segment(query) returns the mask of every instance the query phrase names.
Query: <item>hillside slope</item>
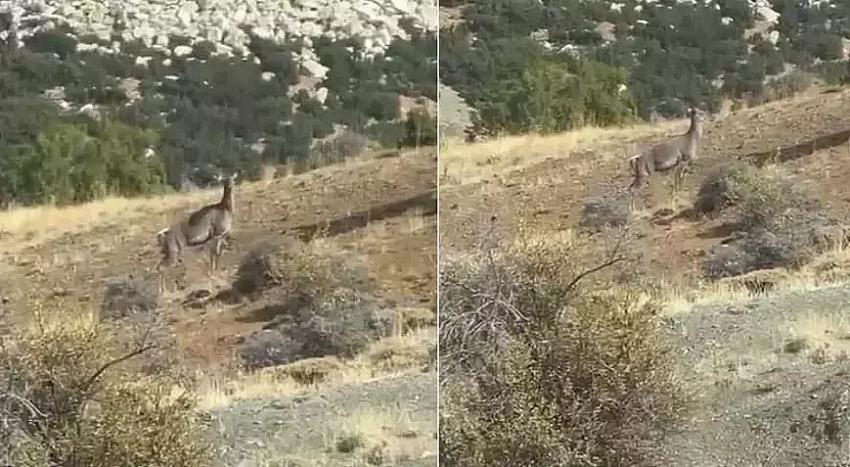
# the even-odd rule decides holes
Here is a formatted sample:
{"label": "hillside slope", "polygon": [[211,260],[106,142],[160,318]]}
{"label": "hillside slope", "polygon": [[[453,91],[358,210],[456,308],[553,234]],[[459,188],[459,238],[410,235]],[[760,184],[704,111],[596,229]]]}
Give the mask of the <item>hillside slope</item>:
{"label": "hillside slope", "polygon": [[[510,143],[511,139],[486,143],[477,150],[475,145],[446,149],[444,158],[449,180],[441,185],[441,243],[450,248],[467,248],[482,229],[480,207],[485,205],[487,216],[496,215],[499,229],[515,233],[520,220],[553,231],[576,227],[585,202],[592,195],[624,189],[631,181],[624,155],[658,141],[664,136],[685,132],[688,123],[680,121],[677,126],[641,127],[637,129],[612,130],[606,139],[580,139],[583,130],[568,134],[533,139],[510,154],[503,154],[498,146]],[[706,124],[700,154],[687,178],[679,201],[685,203],[693,199],[704,174],[718,165],[763,152],[797,145],[850,129],[846,116],[850,110],[850,91],[845,89],[839,93],[826,93],[816,90],[801,96],[733,113]],[[638,230],[640,248],[656,273],[670,277],[695,277],[702,253],[723,239],[722,225],[729,219],[685,219],[679,216],[681,205],[665,215],[660,209],[670,207],[670,195],[664,187],[672,182],[661,174],[652,179],[645,198],[646,209],[635,214],[638,218],[631,228]],[[815,154],[789,163],[803,176],[817,182],[827,204],[839,208],[849,195],[841,179],[846,162],[844,158],[830,156],[846,151],[846,145],[839,144],[833,148],[818,149]],[[500,165],[491,168],[492,161],[481,160],[471,168],[453,163],[462,160],[462,153],[472,151],[479,154],[492,153]],[[462,178],[451,180],[454,168],[464,171]],[[476,170],[487,175],[480,181],[468,173]],[[526,163],[523,151],[532,158]],[[814,161],[829,160],[826,164]]]}
{"label": "hillside slope", "polygon": [[[705,255],[735,234],[734,217],[726,212],[713,217],[692,216],[691,206],[703,178],[716,168],[742,159],[757,164],[777,163],[814,189],[831,215],[847,220],[850,189],[845,181],[850,173],[850,89],[817,89],[797,97],[731,113],[707,121],[699,155],[677,200],[667,192],[671,177],[654,175],[629,224],[631,252],[639,254],[633,270],[614,272],[638,288],[646,278],[657,287],[646,291],[662,303],[662,322],[674,350],[675,359],[689,403],[681,429],[675,429],[664,445],[665,465],[697,467],[720,466],[796,466],[845,465],[848,446],[848,346],[847,297],[847,246],[832,249],[799,271],[774,271],[763,273],[765,288],[754,290],[706,281],[702,269]],[[685,131],[686,123],[679,120],[676,124],[603,130],[591,128],[552,136],[521,136],[468,145],[446,147],[441,192],[441,244],[444,251],[464,253],[493,232],[510,239],[530,231],[554,238],[566,238],[577,229],[586,200],[603,192],[622,192],[631,182],[625,157],[667,135]],[[599,264],[595,251],[581,250],[576,260]],[[604,237],[591,237],[592,243],[604,247]],[[603,284],[608,288],[620,281],[616,276]]]}

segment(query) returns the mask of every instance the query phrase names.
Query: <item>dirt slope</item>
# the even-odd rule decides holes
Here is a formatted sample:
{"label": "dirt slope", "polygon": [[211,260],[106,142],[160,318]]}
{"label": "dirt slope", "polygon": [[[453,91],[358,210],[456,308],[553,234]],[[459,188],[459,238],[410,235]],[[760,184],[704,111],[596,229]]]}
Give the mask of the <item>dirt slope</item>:
{"label": "dirt slope", "polygon": [[[179,351],[186,361],[209,367],[229,362],[238,337],[258,329],[263,323],[239,321],[238,310],[184,308],[179,301],[193,290],[209,288],[220,289],[227,285],[242,255],[259,242],[287,236],[310,238],[319,226],[327,232],[328,241],[355,254],[366,266],[381,298],[388,304],[429,306],[435,297],[435,214],[436,164],[434,152],[424,151],[386,158],[368,158],[299,175],[262,182],[239,184],[236,189],[236,215],[230,249],[224,253],[216,280],[209,284],[204,274],[204,254],[187,254],[186,288],[167,297],[163,315],[174,325],[171,331],[179,344]],[[110,219],[90,219],[88,230],[65,235],[0,257],[4,273],[0,281],[0,296],[6,297],[6,307],[19,317],[27,315],[37,303],[50,310],[87,307],[98,309],[106,280],[129,273],[156,283],[154,267],[159,259],[155,239],[155,232],[177,220],[189,210],[217,201],[221,194],[215,189],[202,200],[164,203],[163,208],[147,208],[131,224]],[[8,237],[0,241],[13,242],[23,240]],[[126,209],[135,209],[132,199]]]}
{"label": "dirt slope", "polygon": [[[720,294],[712,303],[665,310],[666,325],[680,359],[682,377],[692,402],[683,428],[674,433],[665,447],[670,457],[669,465],[686,467],[827,466],[848,465],[850,418],[850,359],[850,322],[847,318],[848,285],[840,284],[815,289],[791,285],[754,298]],[[771,155],[819,192],[827,206],[839,216],[847,216],[850,191],[850,89],[824,94],[817,90],[795,98],[737,112],[706,123],[701,151],[677,203],[671,203],[666,187],[672,182],[662,175],[650,181],[655,187],[641,200],[645,208],[638,212],[630,228],[637,232],[636,247],[644,252],[649,274],[667,278],[691,294],[699,295],[700,263],[706,251],[729,235],[725,218],[700,219],[685,215],[705,174],[715,166],[741,158],[764,164]],[[490,227],[509,237],[518,233],[524,222],[552,235],[576,227],[586,198],[608,187],[624,188],[631,182],[622,154],[591,152],[557,153],[540,163],[468,184],[441,185],[441,244],[444,251],[469,249]]]}
{"label": "dirt slope", "polygon": [[[850,129],[850,89],[834,93],[827,93],[817,90],[791,99],[740,111],[706,123],[699,158],[694,164],[674,212],[666,215],[659,209],[670,207],[669,177],[655,176],[644,199],[648,207],[632,226],[642,238],[638,241],[656,273],[676,277],[694,277],[703,253],[727,234],[722,228],[725,219],[691,220],[676,215],[692,200],[702,176],[714,166],[753,154],[793,145]],[[630,182],[627,166],[621,153],[599,153],[591,150],[569,154],[561,153],[530,167],[505,173],[482,182],[459,185],[441,185],[441,245],[449,249],[470,247],[492,215],[496,217],[496,228],[508,233],[516,233],[520,220],[545,230],[558,231],[576,227],[586,197],[603,191],[627,187]],[[816,154],[790,162],[805,176],[817,182],[829,203],[836,204],[847,199],[847,184],[841,181],[850,164],[846,157],[850,146],[843,144],[833,148],[816,150]],[[657,139],[622,143],[640,145],[653,144]],[[832,160],[828,165],[819,166],[814,160]],[[687,123],[682,121],[681,133],[687,129]]]}

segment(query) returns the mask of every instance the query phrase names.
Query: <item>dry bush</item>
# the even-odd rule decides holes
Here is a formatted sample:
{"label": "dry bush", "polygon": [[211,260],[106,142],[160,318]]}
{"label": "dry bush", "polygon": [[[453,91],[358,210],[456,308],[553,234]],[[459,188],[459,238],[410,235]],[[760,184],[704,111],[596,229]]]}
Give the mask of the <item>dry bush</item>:
{"label": "dry bush", "polygon": [[442,465],[485,466],[547,465],[653,465],[664,428],[672,428],[683,404],[656,308],[634,293],[618,292],[590,295],[581,287],[583,277],[619,262],[620,256],[616,249],[596,266],[585,270],[576,266],[581,250],[560,242],[542,240],[511,245],[501,244],[448,261],[442,268],[440,310],[441,416],[440,459]]}
{"label": "dry bush", "polygon": [[794,70],[782,76],[769,81],[765,86],[765,100],[769,102],[777,100],[786,99],[794,96],[799,93],[811,88],[815,81],[815,75],[811,73],[799,70]]}
{"label": "dry bush", "polygon": [[820,201],[807,187],[778,167],[762,169],[746,164],[738,164],[721,168],[710,174],[703,183],[694,206],[695,211],[703,213],[716,213],[726,210],[733,210],[739,234],[738,238],[714,248],[703,263],[705,275],[712,278],[730,277],[761,269],[780,267],[799,267],[808,261],[816,254],[841,239],[843,233],[837,222],[827,214]]}
{"label": "dry bush", "polygon": [[706,175],[701,184],[693,206],[694,212],[702,214],[716,214],[733,205],[737,196],[737,188],[738,180],[749,176],[756,168],[747,164],[739,165],[726,165],[715,168]]}
{"label": "dry bush", "polygon": [[425,308],[413,307],[411,308],[402,308],[397,310],[394,318],[396,330],[399,334],[431,326],[436,326],[437,322],[436,310]]}
{"label": "dry bush", "polygon": [[62,323],[50,323],[40,319],[33,327],[5,336],[0,347],[0,443],[0,459],[8,465],[27,467],[67,466],[72,467],[204,466],[212,464],[210,449],[197,431],[192,399],[184,394],[170,394],[174,386],[158,379],[140,379],[138,375],[120,374],[118,364],[144,352],[148,347],[143,346],[119,355],[100,325],[88,321],[73,321],[64,316]]}
{"label": "dry bush", "polygon": [[[287,311],[281,309],[275,320],[264,329],[247,337],[239,350],[239,354],[247,369],[254,369],[290,363],[305,358],[332,356],[351,358],[366,347],[369,343],[387,334],[390,326],[378,312],[377,304],[374,299],[367,297],[337,295],[332,297],[325,297],[326,301],[303,305],[298,308]],[[281,295],[280,302],[287,302],[288,298]]]}
{"label": "dry bush", "polygon": [[368,364],[372,368],[384,371],[395,371],[413,368],[418,368],[429,371],[435,349],[435,332],[421,330],[402,336],[393,336],[374,342],[364,354],[364,359]]}
{"label": "dry bush", "polygon": [[344,130],[316,143],[312,157],[313,159],[317,160],[319,165],[324,165],[341,162],[347,159],[357,157],[363,154],[368,145],[368,139],[362,135],[348,130]]}
{"label": "dry bush", "polygon": [[275,368],[274,373],[286,376],[303,385],[309,385],[321,383],[330,375],[341,370],[343,366],[342,362],[335,357],[321,357],[319,358],[309,358]]}
{"label": "dry bush", "polygon": [[579,225],[586,228],[600,230],[605,228],[618,227],[622,227],[628,224],[630,219],[630,208],[628,199],[620,193],[616,193],[612,191],[592,196],[585,201]]}
{"label": "dry bush", "polygon": [[351,357],[375,339],[387,334],[391,324],[379,311],[376,299],[372,296],[367,274],[359,264],[355,264],[343,253],[322,242],[308,244],[295,242],[287,245],[263,245],[249,252],[240,264],[233,290],[267,304],[262,314],[274,317],[264,330],[248,337],[239,352],[249,369],[289,363],[304,358],[330,356]]}
{"label": "dry bush", "polygon": [[101,317],[123,318],[136,313],[153,311],[157,308],[159,301],[159,293],[157,287],[141,279],[130,276],[111,279],[107,284],[101,306]]}
{"label": "dry bush", "polygon": [[326,296],[340,289],[366,291],[370,288],[366,271],[361,266],[348,259],[344,253],[323,242],[306,243],[295,241],[281,243],[264,243],[252,249],[245,255],[240,263],[233,286],[234,291],[254,299],[261,297],[269,290],[274,290],[291,296],[294,305],[321,301]]}

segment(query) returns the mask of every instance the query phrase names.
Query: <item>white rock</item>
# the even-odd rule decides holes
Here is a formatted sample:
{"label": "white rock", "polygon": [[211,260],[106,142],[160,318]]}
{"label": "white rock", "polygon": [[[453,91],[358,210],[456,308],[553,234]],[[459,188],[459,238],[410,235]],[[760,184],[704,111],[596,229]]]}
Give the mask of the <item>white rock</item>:
{"label": "white rock", "polygon": [[326,87],[322,87],[317,90],[315,99],[322,104],[324,104],[328,96],[329,91]]}
{"label": "white rock", "polygon": [[266,71],[261,74],[261,79],[264,81],[268,82],[272,80],[272,79],[277,75],[273,72]]}
{"label": "white rock", "polygon": [[191,54],[193,49],[189,46],[185,45],[179,45],[173,49],[173,54],[177,57],[182,57]]}
{"label": "white rock", "polygon": [[767,39],[774,45],[776,45],[780,37],[780,35],[779,31],[773,30],[768,35]]}
{"label": "white rock", "polygon": [[316,61],[311,59],[307,59],[302,63],[302,67],[313,77],[320,78],[324,78],[326,75],[329,69],[320,63]]}
{"label": "white rock", "polygon": [[198,10],[198,6],[196,2],[190,0],[183,3],[182,4],[177,14],[178,19],[185,25],[191,24],[195,18]]}

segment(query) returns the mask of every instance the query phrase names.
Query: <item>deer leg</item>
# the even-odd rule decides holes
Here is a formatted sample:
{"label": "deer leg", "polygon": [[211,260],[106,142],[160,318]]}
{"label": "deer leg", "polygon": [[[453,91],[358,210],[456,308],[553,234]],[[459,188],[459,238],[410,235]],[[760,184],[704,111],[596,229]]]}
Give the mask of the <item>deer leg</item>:
{"label": "deer leg", "polygon": [[224,242],[224,238],[220,237],[214,240],[211,246],[210,255],[210,276],[212,276],[213,272],[217,269],[218,265],[218,261],[222,253]]}

